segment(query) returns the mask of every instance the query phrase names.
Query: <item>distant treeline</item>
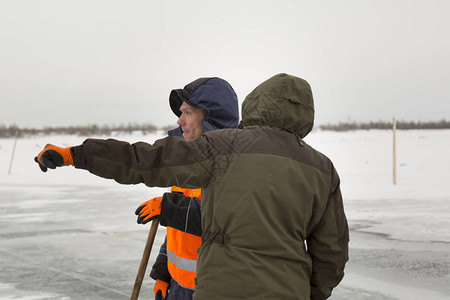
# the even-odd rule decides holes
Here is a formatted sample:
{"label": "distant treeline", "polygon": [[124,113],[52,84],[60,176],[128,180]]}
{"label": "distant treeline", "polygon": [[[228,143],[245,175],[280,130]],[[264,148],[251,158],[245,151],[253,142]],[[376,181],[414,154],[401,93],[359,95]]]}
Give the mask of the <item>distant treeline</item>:
{"label": "distant treeline", "polygon": [[[341,131],[361,130],[378,129],[393,129],[393,122],[378,121],[378,122],[361,123],[351,122],[340,122],[337,124],[333,124],[321,125],[318,127],[322,130]],[[396,121],[396,128],[401,130],[422,129],[450,129],[450,122],[445,120],[437,121],[422,122],[420,121],[417,122],[413,121]]]}
{"label": "distant treeline", "polygon": [[0,138],[5,138],[19,136],[19,137],[37,135],[68,135],[91,136],[96,135],[103,136],[111,135],[113,132],[116,133],[130,134],[135,131],[141,131],[144,135],[146,134],[155,132],[160,129],[162,130],[171,129],[177,125],[169,126],[171,128],[158,128],[151,124],[130,124],[124,125],[107,125],[99,126],[95,124],[91,125],[79,126],[43,127],[43,129],[27,128],[21,128],[16,125],[7,126],[0,124]]}
{"label": "distant treeline", "polygon": [[[139,131],[143,134],[153,133],[159,130],[166,131],[177,126],[167,126],[159,128],[151,124],[130,124],[125,125],[106,125],[100,126],[96,125],[74,126],[46,127],[42,129],[26,128],[21,128],[16,125],[7,126],[0,124],[0,138],[5,138],[18,136],[19,137],[37,135],[50,135],[54,134],[63,135],[95,136],[107,136],[113,133],[131,134],[135,131]],[[340,122],[336,124],[319,125],[320,130],[342,131],[380,129],[392,129],[394,123],[390,122],[379,121],[377,122],[362,123],[350,122]],[[397,121],[396,127],[401,130],[416,129],[450,129],[450,121],[442,120],[440,121],[421,122],[409,121]]]}

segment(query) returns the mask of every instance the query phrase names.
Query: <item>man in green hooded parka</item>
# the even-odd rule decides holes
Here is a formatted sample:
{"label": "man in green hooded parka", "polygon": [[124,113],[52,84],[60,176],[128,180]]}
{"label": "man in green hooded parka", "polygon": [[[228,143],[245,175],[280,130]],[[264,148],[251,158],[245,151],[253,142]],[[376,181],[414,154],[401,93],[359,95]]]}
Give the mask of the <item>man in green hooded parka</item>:
{"label": "man in green hooded parka", "polygon": [[344,276],[344,266],[348,259],[348,227],[343,206],[338,175],[331,161],[302,140],[313,128],[314,113],[313,98],[310,86],[305,80],[286,74],[278,74],[262,83],[246,97],[242,107],[242,121],[239,129],[227,129],[212,131],[190,141],[177,137],[168,137],[157,141],[152,145],[141,142],[133,144],[110,139],[106,140],[88,139],[80,146],[64,148],[48,145],[39,154],[36,159],[43,170],[69,164],[105,178],[111,178],[122,184],[144,183],[148,186],[168,187],[174,185],[185,188],[202,188],[202,244],[199,250],[197,269],[197,279],[194,296],[195,300],[275,299],[318,300],[327,299]]}

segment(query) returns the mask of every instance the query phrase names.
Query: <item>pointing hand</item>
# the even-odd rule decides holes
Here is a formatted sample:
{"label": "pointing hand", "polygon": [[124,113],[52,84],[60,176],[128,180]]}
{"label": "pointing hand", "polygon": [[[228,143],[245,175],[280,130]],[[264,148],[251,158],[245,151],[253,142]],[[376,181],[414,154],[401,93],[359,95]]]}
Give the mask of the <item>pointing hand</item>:
{"label": "pointing hand", "polygon": [[57,167],[73,165],[73,159],[72,155],[70,151],[71,147],[63,148],[58,147],[50,144],[47,144],[43,150],[39,153],[37,157],[34,158],[35,162],[37,162],[42,171],[45,172],[47,171],[47,168],[54,169]]}

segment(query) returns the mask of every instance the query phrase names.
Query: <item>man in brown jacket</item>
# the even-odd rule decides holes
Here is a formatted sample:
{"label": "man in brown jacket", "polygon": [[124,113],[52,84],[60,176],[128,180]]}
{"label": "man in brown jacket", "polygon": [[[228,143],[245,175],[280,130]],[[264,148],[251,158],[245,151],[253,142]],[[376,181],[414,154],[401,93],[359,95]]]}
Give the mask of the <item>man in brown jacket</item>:
{"label": "man in brown jacket", "polygon": [[216,299],[311,299],[318,300],[327,299],[336,285],[342,280],[344,267],[348,259],[348,227],[339,186],[340,181],[332,162],[325,156],[305,143],[303,139],[313,128],[314,112],[312,90],[305,80],[286,74],[278,74],[262,83],[246,97],[242,109],[242,121],[239,129],[226,129],[209,132],[188,142],[181,138],[169,137],[157,141],[152,145],[140,142],[132,145],[123,141],[89,139],[79,146],[64,148],[48,145],[36,158],[42,169],[71,164],[101,177],[113,179],[122,184],[132,184],[143,183],[149,186],[167,187],[174,185],[186,188],[202,188],[202,245],[199,251],[195,300]]}

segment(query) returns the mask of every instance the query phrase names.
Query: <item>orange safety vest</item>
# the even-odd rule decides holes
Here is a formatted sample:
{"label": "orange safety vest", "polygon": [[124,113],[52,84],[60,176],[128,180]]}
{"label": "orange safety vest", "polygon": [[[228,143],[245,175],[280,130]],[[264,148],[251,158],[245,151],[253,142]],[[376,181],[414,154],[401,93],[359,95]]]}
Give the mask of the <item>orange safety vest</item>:
{"label": "orange safety vest", "polygon": [[[201,244],[201,237],[194,235],[169,227],[167,227],[166,245],[167,249],[167,259],[168,269],[171,276],[179,285],[185,288],[191,289],[195,289],[196,266],[198,255],[197,251]],[[186,189],[173,186],[171,192],[181,192],[188,197],[195,197],[201,200],[201,189]]]}

